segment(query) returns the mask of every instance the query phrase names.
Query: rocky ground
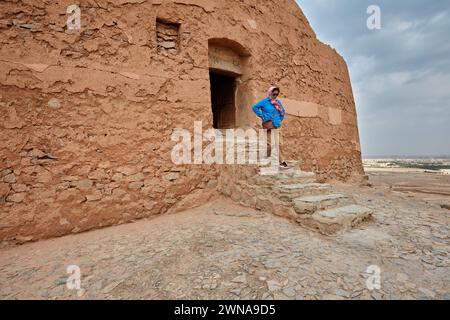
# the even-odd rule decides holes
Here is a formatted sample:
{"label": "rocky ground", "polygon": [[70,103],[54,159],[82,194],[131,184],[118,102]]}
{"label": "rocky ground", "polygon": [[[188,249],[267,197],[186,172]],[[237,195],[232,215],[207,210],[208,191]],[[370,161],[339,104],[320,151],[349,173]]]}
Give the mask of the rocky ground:
{"label": "rocky ground", "polygon": [[[375,210],[373,220],[345,233],[329,237],[307,230],[282,218],[238,206],[227,200],[220,199],[200,208],[125,225],[0,250],[0,298],[9,299],[264,299],[450,299],[449,220],[450,211],[441,207],[436,201],[429,201],[419,193],[392,191],[392,181],[379,175],[371,173],[372,187],[357,188],[343,185],[337,187],[351,194],[361,203]],[[69,290],[66,285],[70,274],[66,273],[69,265],[78,265],[81,272],[81,290]],[[380,289],[369,290],[367,284],[369,266],[377,266],[380,270]]]}
{"label": "rocky ground", "polygon": [[446,208],[450,208],[450,175],[443,175],[435,173],[428,173],[418,169],[412,169],[394,168],[390,169],[374,168],[372,169],[366,169],[370,176],[371,182],[378,186],[390,187],[394,191],[405,193],[411,197],[419,200],[423,200],[429,203],[438,205]]}

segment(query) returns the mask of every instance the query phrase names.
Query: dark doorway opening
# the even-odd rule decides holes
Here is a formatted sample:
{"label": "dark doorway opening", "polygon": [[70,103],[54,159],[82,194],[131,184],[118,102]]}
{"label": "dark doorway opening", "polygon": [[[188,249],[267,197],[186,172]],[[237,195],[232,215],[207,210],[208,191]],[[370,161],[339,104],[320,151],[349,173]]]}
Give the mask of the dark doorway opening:
{"label": "dark doorway opening", "polygon": [[211,71],[210,70],[211,99],[213,118],[213,127],[216,129],[228,129],[236,127],[236,117],[235,94],[236,86],[235,81],[235,77]]}

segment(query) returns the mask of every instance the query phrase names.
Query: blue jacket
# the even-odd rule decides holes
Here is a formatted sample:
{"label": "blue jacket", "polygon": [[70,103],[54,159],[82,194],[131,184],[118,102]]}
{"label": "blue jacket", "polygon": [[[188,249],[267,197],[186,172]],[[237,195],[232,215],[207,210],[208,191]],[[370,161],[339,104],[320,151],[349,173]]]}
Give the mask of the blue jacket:
{"label": "blue jacket", "polygon": [[268,97],[255,104],[252,108],[256,115],[262,119],[263,123],[265,123],[272,120],[274,126],[278,128],[281,127],[281,123],[284,119],[285,115],[285,111],[284,107],[278,99],[277,100],[281,107],[283,111],[283,115],[280,115],[280,113],[273,105]]}

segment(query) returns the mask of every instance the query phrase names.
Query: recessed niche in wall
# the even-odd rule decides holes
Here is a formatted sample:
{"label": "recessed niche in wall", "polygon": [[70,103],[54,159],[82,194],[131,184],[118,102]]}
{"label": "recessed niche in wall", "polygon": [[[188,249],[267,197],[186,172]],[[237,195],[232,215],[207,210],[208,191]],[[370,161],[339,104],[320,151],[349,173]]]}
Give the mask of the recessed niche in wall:
{"label": "recessed niche in wall", "polygon": [[156,25],[157,43],[157,49],[159,53],[177,54],[179,52],[180,40],[179,32],[180,28],[180,24],[175,23],[171,23],[163,20],[157,19]]}

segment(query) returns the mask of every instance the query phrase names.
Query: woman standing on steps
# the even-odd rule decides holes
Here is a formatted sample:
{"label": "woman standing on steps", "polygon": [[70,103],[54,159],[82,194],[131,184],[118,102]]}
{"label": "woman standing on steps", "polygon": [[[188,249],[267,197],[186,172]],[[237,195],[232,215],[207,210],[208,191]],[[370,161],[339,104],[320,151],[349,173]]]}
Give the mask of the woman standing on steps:
{"label": "woman standing on steps", "polygon": [[[271,147],[272,143],[271,138],[272,134],[272,130],[277,130],[281,128],[283,119],[285,118],[285,110],[280,100],[276,98],[280,95],[280,87],[274,85],[269,88],[267,95],[268,97],[260,101],[254,105],[252,109],[258,117],[262,119],[262,127],[267,130],[267,155],[272,157],[272,149]],[[287,163],[282,159],[282,144],[281,133],[279,133],[278,145],[280,165],[282,167],[288,167]]]}

